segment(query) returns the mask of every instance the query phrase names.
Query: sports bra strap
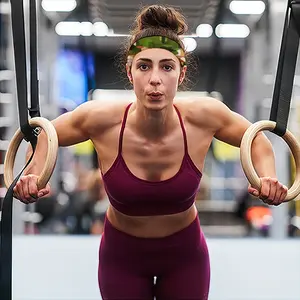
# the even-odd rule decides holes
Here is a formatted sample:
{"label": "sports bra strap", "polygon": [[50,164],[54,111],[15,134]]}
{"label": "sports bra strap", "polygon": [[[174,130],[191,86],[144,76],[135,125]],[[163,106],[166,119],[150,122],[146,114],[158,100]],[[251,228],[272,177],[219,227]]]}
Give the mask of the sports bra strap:
{"label": "sports bra strap", "polygon": [[[122,152],[122,149],[123,137],[126,123],[128,115],[129,110],[132,103],[130,103],[126,108],[125,112],[124,113],[122,124],[120,132],[119,141],[119,147],[118,152],[119,156]],[[184,149],[186,155],[188,153],[187,138],[186,133],[181,115],[177,107],[174,104],[174,107],[176,111],[179,118],[180,123],[183,134],[184,144]]]}
{"label": "sports bra strap", "polygon": [[125,112],[124,113],[122,124],[119,137],[119,145],[118,154],[120,155],[122,152],[122,147],[124,131],[125,127],[128,114],[130,106],[133,104],[131,102],[126,108]]}
{"label": "sports bra strap", "polygon": [[177,107],[174,104],[174,107],[176,111],[179,118],[180,123],[183,134],[184,144],[184,149],[186,155],[188,152],[187,137],[185,129],[181,115]]}

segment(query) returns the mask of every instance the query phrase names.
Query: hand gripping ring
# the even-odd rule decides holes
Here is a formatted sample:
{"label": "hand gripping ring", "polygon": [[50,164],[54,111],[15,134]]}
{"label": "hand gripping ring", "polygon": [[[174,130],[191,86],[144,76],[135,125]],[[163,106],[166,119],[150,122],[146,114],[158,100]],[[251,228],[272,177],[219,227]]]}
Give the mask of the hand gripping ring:
{"label": "hand gripping ring", "polygon": [[[240,150],[240,156],[242,167],[247,178],[249,182],[252,186],[258,190],[262,189],[260,179],[257,174],[254,168],[251,158],[251,146],[254,139],[258,132],[265,130],[269,130],[270,131],[274,129],[276,125],[276,123],[272,121],[260,121],[251,125],[246,131],[242,139]],[[288,191],[285,202],[289,201],[297,197],[300,193],[300,145],[296,139],[290,131],[286,130],[286,134],[282,137],[288,145],[291,151],[295,161],[296,169],[296,173],[295,180],[293,184]]]}
{"label": "hand gripping ring", "polygon": [[[58,139],[56,131],[52,123],[48,120],[44,118],[40,117],[36,117],[29,120],[29,124],[33,127],[38,127],[42,128],[45,132],[47,137],[48,144],[48,148],[47,155],[43,170],[39,176],[38,181],[38,188],[41,189],[45,187],[49,180],[52,174],[56,164],[57,159],[58,147]],[[14,179],[13,173],[15,160],[18,149],[21,143],[25,136],[19,128],[14,135],[11,140],[5,157],[4,166],[4,181],[7,188],[9,188],[12,183]]]}

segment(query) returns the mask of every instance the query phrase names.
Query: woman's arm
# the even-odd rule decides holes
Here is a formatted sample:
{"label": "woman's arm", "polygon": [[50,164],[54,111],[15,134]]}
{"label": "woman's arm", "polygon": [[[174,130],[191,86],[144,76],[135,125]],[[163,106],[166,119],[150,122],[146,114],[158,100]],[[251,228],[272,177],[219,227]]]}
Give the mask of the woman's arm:
{"label": "woman's arm", "polygon": [[[89,139],[89,123],[90,107],[89,103],[86,103],[72,111],[59,116],[59,117],[52,121],[57,133],[59,146],[70,146],[84,141]],[[37,147],[32,161],[29,165],[24,172],[24,175],[31,174],[35,175],[39,175],[44,167],[44,163],[46,159],[47,151],[47,138],[43,130],[38,137]],[[26,157],[28,160],[32,153],[32,149],[30,144],[27,150]]]}
{"label": "woman's arm", "polygon": [[[223,104],[216,110],[216,117],[220,122],[220,128],[216,131],[215,136],[218,139],[233,146],[240,147],[241,141],[244,134],[251,124],[250,122],[240,115],[231,111],[231,110]],[[251,151],[253,165],[259,177],[267,177],[276,178],[275,158],[271,142],[269,140],[261,131],[253,140]]]}
{"label": "woman's arm", "polygon": [[[251,150],[253,166],[261,180],[262,186],[261,191],[257,191],[252,187],[250,185],[248,191],[255,196],[260,197],[265,202],[269,204],[278,205],[282,203],[286,196],[288,189],[277,180],[275,164],[275,158],[272,146],[269,140],[261,131],[254,139]],[[214,99],[208,99],[204,105],[206,112],[206,114],[210,116],[207,124],[216,130],[214,137],[233,146],[240,147],[241,141],[245,132],[251,124],[250,122],[240,115],[232,111],[223,103]]]}
{"label": "woman's arm", "polygon": [[[57,133],[59,146],[69,146],[91,139],[92,139],[121,121],[120,115],[123,110],[122,105],[118,106],[108,103],[104,105],[96,101],[92,101],[82,104],[73,111],[64,114],[52,121]],[[24,174],[17,183],[14,189],[14,196],[24,203],[34,203],[38,198],[47,195],[50,191],[49,183],[45,188],[38,190],[38,176],[41,172],[44,165],[47,153],[47,138],[44,133],[41,133],[38,138],[37,146],[32,161],[25,171]],[[30,146],[27,152],[27,157],[33,152]]]}

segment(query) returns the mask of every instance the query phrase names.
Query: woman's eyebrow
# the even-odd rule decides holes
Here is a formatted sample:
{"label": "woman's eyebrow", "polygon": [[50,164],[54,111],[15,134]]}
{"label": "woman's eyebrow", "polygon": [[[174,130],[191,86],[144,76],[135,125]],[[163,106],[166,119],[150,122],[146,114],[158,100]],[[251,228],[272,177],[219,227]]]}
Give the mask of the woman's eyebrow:
{"label": "woman's eyebrow", "polygon": [[[175,63],[176,61],[175,60],[171,58],[166,58],[168,59],[163,59],[159,61],[162,62],[171,62],[171,61]],[[143,61],[152,62],[152,60],[148,58],[140,58],[136,61]]]}

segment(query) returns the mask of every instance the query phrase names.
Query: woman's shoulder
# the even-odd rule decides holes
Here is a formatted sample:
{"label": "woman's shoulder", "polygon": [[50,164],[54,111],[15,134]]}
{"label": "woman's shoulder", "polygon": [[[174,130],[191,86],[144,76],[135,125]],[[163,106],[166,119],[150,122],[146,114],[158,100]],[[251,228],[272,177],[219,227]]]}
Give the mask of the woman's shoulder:
{"label": "woman's shoulder", "polygon": [[113,118],[118,118],[122,115],[123,115],[126,108],[132,102],[126,101],[107,101],[91,100],[93,101],[88,101],[90,102],[90,106],[94,113],[96,114],[101,113]]}
{"label": "woman's shoulder", "polygon": [[226,105],[219,100],[215,98],[209,97],[192,97],[184,99],[182,98],[173,102],[178,108],[180,112],[183,116],[185,120],[197,126],[204,126],[202,125],[208,126],[212,125],[218,120],[216,120],[222,113],[223,110],[227,108]]}
{"label": "woman's shoulder", "polygon": [[111,101],[106,101],[92,100],[83,104],[78,108],[85,117],[88,118],[88,122],[93,128],[98,129],[107,129],[118,124],[122,122],[123,116],[125,112],[126,108],[131,102]]}
{"label": "woman's shoulder", "polygon": [[183,98],[175,99],[174,101],[174,105],[186,116],[191,118],[199,116],[199,114],[208,113],[212,113],[216,110],[220,109],[220,108],[225,105],[219,100],[211,97],[186,97],[188,98]]}

